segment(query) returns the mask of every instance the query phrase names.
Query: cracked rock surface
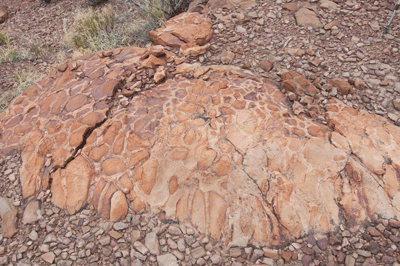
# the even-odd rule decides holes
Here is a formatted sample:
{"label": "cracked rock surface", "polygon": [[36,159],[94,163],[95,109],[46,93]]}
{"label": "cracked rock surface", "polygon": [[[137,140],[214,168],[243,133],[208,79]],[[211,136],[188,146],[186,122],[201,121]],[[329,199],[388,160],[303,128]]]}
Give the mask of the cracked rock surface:
{"label": "cracked rock surface", "polygon": [[[265,79],[210,70],[206,79],[189,79],[178,75],[151,89],[138,92],[130,98],[115,97],[135,74],[147,50],[136,48],[124,48],[106,53],[93,54],[69,63],[19,96],[2,116],[2,152],[20,149],[22,158],[21,177],[23,198],[28,198],[50,187],[52,194],[52,203],[73,215],[87,204],[92,204],[101,217],[117,221],[124,218],[130,205],[136,213],[145,209],[153,213],[164,213],[165,218],[191,224],[200,232],[233,245],[245,246],[249,243],[260,245],[278,245],[311,232],[326,233],[338,226],[344,219],[351,224],[374,220],[378,217],[397,217],[399,206],[398,180],[400,161],[398,154],[400,130],[385,119],[362,110],[355,110],[334,99],[329,101],[323,111],[329,125],[322,125],[303,115],[295,115],[286,96],[274,85]],[[147,53],[155,52],[150,48]]]}
{"label": "cracked rock surface", "polygon": [[[350,107],[338,99],[328,98],[320,105],[313,102],[318,86],[296,72],[280,72],[283,82],[278,86],[268,79],[255,76],[249,71],[236,66],[202,65],[181,57],[190,48],[190,55],[201,54],[212,24],[197,13],[194,20],[186,13],[175,18],[183,37],[178,47],[151,46],[147,49],[130,47],[94,53],[68,62],[17,97],[6,111],[0,114],[0,150],[6,156],[15,153],[21,153],[20,179],[23,200],[30,201],[47,191],[50,202],[71,215],[79,214],[83,209],[92,208],[103,218],[116,222],[126,219],[129,210],[139,213],[148,212],[191,227],[212,240],[232,246],[279,246],[311,233],[323,235],[335,230],[344,222],[351,227],[361,223],[393,218],[399,219],[400,129],[383,117]],[[145,237],[145,244],[134,242],[136,250],[145,255],[150,248],[153,255],[160,255],[159,248],[153,234]],[[333,80],[332,84],[345,94],[353,89],[341,80]],[[191,255],[198,260],[206,254],[204,248],[195,247]],[[157,31],[157,38],[164,40],[171,35],[171,30]],[[159,256],[159,263],[175,263],[175,258]],[[184,28],[181,23],[195,24],[204,26]],[[48,254],[43,260],[54,261],[54,255]],[[117,230],[123,230],[123,224],[115,223]],[[101,239],[106,246],[110,239]],[[29,237],[38,238],[36,231]],[[171,236],[178,231],[171,229]]]}

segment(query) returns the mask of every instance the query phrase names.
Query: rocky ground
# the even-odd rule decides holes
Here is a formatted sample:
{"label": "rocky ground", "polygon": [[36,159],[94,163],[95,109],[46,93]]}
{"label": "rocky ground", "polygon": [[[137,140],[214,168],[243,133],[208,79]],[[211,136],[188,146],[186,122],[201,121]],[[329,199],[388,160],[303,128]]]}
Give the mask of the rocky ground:
{"label": "rocky ground", "polygon": [[[100,219],[92,208],[84,210],[80,213],[70,216],[50,203],[50,190],[40,194],[37,201],[33,201],[24,208],[19,181],[19,169],[21,164],[19,156],[11,156],[0,160],[0,175],[2,176],[0,206],[1,216],[6,209],[17,209],[19,222],[17,234],[9,239],[0,234],[0,265],[122,265],[229,265],[233,266],[248,265],[342,265],[350,266],[357,265],[400,265],[400,222],[395,220],[380,220],[375,224],[361,225],[348,229],[345,225],[341,225],[337,232],[333,232],[327,236],[306,236],[279,248],[268,248],[250,246],[243,248],[226,246],[222,243],[215,243],[192,228],[145,213],[129,213],[124,220],[114,223]],[[9,203],[5,198],[11,199]]]}
{"label": "rocky ground", "polygon": [[[369,224],[348,228],[343,223],[337,231],[327,236],[306,236],[284,246],[275,249],[250,246],[245,248],[231,247],[211,241],[194,229],[144,213],[135,213],[131,210],[123,221],[115,223],[101,220],[92,208],[70,216],[50,203],[50,191],[43,192],[26,207],[22,199],[19,179],[20,157],[12,156],[0,159],[0,207],[1,215],[15,208],[18,213],[18,233],[11,238],[0,235],[0,265],[224,265],[399,265],[400,223],[394,220],[380,220],[375,224]],[[394,124],[399,122],[399,102],[400,92],[398,51],[400,38],[398,20],[394,20],[388,35],[382,35],[382,29],[392,13],[392,6],[385,2],[339,2],[328,7],[321,8],[322,2],[311,3],[317,11],[319,22],[315,21],[317,27],[296,25],[294,14],[303,3],[261,2],[250,8],[216,9],[212,12],[214,35],[210,49],[204,56],[190,58],[191,62],[198,60],[205,64],[234,64],[251,70],[258,75],[272,78],[278,83],[282,78],[278,75],[283,69],[296,70],[314,81],[320,91],[307,95],[322,106],[327,98],[337,97],[353,108],[363,108],[389,118]],[[329,82],[335,78],[352,80],[356,91],[340,91]],[[303,103],[294,90],[292,101]],[[9,232],[14,229],[3,224],[2,230]]]}
{"label": "rocky ground", "polygon": [[[15,57],[12,61],[6,60],[0,63],[0,94],[4,94],[16,88],[16,81],[19,75],[35,80],[41,78],[47,74],[60,64],[76,55],[71,47],[67,46],[64,40],[65,35],[74,20],[74,15],[79,7],[86,11],[90,6],[88,0],[53,0],[46,3],[41,0],[32,1],[28,0],[2,0],[0,4],[0,32],[8,36],[12,48],[15,52]],[[109,2],[113,7],[117,14],[126,13],[129,8],[115,0],[110,0]],[[5,22],[1,23],[2,13]],[[95,9],[103,7],[102,6],[95,6]],[[3,47],[7,46],[3,43]]]}
{"label": "rocky ground", "polygon": [[[223,9],[212,12],[214,33],[214,42],[209,52],[201,59],[211,63],[219,62],[233,64],[249,68],[263,76],[268,76],[280,82],[278,74],[283,69],[297,71],[320,84],[321,92],[317,97],[320,103],[333,96],[342,100],[355,109],[364,109],[387,117],[399,125],[400,95],[399,69],[400,61],[399,51],[400,45],[400,19],[394,20],[387,34],[382,33],[393,11],[393,3],[385,1],[335,1],[336,3],[325,1],[298,2],[290,1],[260,2],[249,10],[241,8]],[[327,85],[333,78],[349,79],[355,88],[355,92],[344,94]],[[308,25],[299,25],[295,20],[304,19]],[[353,84],[359,79],[359,85]],[[307,13],[310,9],[316,12]]]}

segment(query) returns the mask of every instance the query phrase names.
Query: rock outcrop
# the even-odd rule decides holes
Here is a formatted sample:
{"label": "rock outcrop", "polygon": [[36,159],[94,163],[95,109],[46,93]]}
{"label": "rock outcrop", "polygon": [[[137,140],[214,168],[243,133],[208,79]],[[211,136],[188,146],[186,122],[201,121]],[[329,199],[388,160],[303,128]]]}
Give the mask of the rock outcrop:
{"label": "rock outcrop", "polygon": [[[67,63],[17,97],[6,111],[0,114],[0,148],[3,155],[20,151],[23,163],[20,175],[24,198],[31,197],[46,189],[51,189],[53,203],[72,215],[91,203],[102,218],[118,221],[124,217],[130,206],[136,213],[145,210],[160,214],[164,218],[192,224],[200,232],[235,246],[244,246],[248,244],[276,246],[311,232],[323,234],[334,230],[342,221],[351,225],[375,220],[379,217],[399,219],[400,129],[381,117],[350,108],[338,100],[332,99],[322,108],[313,111],[311,103],[298,113],[295,104],[275,85],[266,79],[253,76],[250,72],[231,66],[204,66],[180,62],[176,55],[161,46],[152,46],[147,49],[131,47],[91,54]],[[298,73],[284,74],[282,86],[301,97],[313,95],[314,86]],[[161,67],[166,79],[145,85]],[[322,124],[313,119],[313,112],[326,119],[327,124]],[[192,21],[181,15],[188,24],[201,20]],[[203,42],[189,41],[199,46],[207,43]],[[188,36],[200,36],[191,32]]]}

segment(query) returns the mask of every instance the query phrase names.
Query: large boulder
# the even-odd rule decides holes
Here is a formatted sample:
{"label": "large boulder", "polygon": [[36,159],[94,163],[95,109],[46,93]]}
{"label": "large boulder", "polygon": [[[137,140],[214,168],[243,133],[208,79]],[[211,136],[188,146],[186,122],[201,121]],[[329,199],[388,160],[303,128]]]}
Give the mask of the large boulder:
{"label": "large boulder", "polygon": [[[52,203],[72,214],[78,212],[89,203],[93,205],[101,217],[117,221],[126,215],[130,204],[136,212],[145,210],[155,213],[164,213],[164,217],[192,225],[215,240],[223,239],[233,245],[244,246],[250,243],[258,245],[278,245],[310,232],[327,233],[345,221],[353,225],[378,218],[399,218],[400,186],[397,177],[400,173],[400,129],[381,117],[347,107],[340,101],[331,99],[319,112],[327,119],[328,125],[321,124],[302,114],[296,115],[284,94],[268,80],[255,77],[239,68],[230,66],[202,66],[198,64],[181,64],[166,74],[165,83],[150,85],[151,89],[143,90],[135,84],[135,93],[126,98],[119,96],[140,78],[141,85],[145,86],[142,63],[151,56],[164,60],[174,60],[174,55],[169,54],[160,47],[145,49],[129,47],[112,51],[98,52],[69,62],[16,98],[5,112],[0,114],[0,148],[3,153],[21,152],[23,163],[20,176],[24,199],[47,189],[52,189]],[[282,77],[296,94],[312,91],[312,84],[296,72],[287,72]],[[200,79],[206,72],[208,79]],[[182,76],[195,76],[191,80]]]}

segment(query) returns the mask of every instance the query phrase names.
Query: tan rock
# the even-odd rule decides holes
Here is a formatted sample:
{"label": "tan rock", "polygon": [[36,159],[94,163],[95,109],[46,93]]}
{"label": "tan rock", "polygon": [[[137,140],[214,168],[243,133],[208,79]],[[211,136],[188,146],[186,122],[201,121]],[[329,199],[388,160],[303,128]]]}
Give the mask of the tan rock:
{"label": "tan rock", "polygon": [[137,165],[142,161],[146,159],[150,156],[150,153],[146,150],[140,150],[140,151],[133,153],[132,154],[130,160],[129,166],[131,167],[135,167]]}
{"label": "tan rock", "polygon": [[296,21],[298,25],[304,25],[316,27],[321,27],[322,25],[317,16],[315,12],[307,8],[303,7],[299,9],[295,14]]}
{"label": "tan rock", "polygon": [[115,222],[119,221],[125,218],[126,215],[128,210],[128,204],[125,195],[122,191],[118,190],[113,195],[111,199],[110,219],[110,221]]}
{"label": "tan rock", "polygon": [[18,210],[16,209],[14,210],[13,210],[3,214],[2,221],[2,228],[1,232],[4,238],[10,238],[13,236],[18,232],[17,225],[17,216]]}
{"label": "tan rock", "polygon": [[81,156],[78,156],[68,164],[65,170],[65,189],[66,193],[65,207],[67,211],[71,214],[73,214],[80,210],[86,201],[88,196],[89,188],[90,183],[92,179],[94,173],[92,165],[86,159]]}
{"label": "tan rock", "polygon": [[126,166],[124,162],[120,159],[116,158],[110,158],[112,159],[108,159],[102,162],[101,166],[104,173],[108,175],[114,175],[114,174],[122,172],[126,170]]}
{"label": "tan rock", "polygon": [[232,168],[229,157],[225,155],[217,162],[216,162],[213,168],[213,171],[219,176],[227,175],[228,174],[232,172]]}
{"label": "tan rock", "polygon": [[200,55],[205,54],[210,47],[210,44],[202,45],[204,46],[192,45],[185,44],[180,47],[180,55],[187,56],[194,56],[196,57]]}
{"label": "tan rock", "polygon": [[157,159],[150,158],[152,159],[147,160],[144,164],[135,171],[135,173],[134,180],[138,182],[140,187],[145,194],[149,195],[151,192],[155,184],[158,171],[158,166],[159,164]]}
{"label": "tan rock", "polygon": [[33,200],[29,202],[24,211],[22,221],[24,224],[37,222],[36,221],[40,218],[41,218],[40,209],[40,202],[36,200]]}
{"label": "tan rock", "polygon": [[56,256],[55,255],[53,252],[46,252],[48,253],[44,253],[41,257],[42,259],[48,263],[53,263],[54,260]]}
{"label": "tan rock", "polygon": [[155,74],[154,75],[154,82],[157,84],[162,82],[166,76],[166,72],[164,68],[162,67],[158,67]]}

